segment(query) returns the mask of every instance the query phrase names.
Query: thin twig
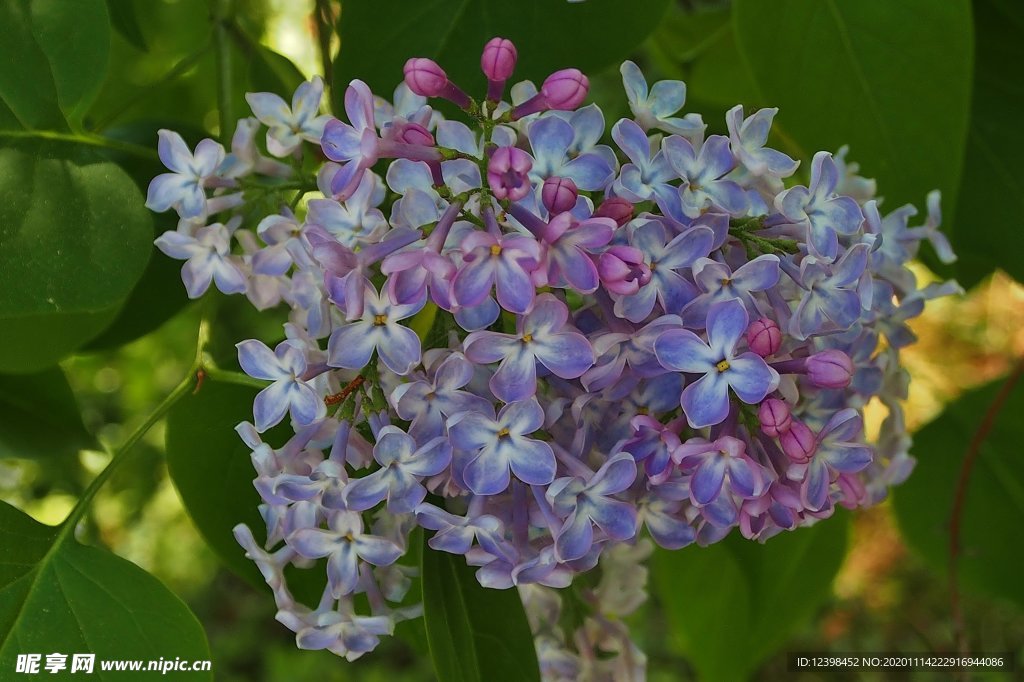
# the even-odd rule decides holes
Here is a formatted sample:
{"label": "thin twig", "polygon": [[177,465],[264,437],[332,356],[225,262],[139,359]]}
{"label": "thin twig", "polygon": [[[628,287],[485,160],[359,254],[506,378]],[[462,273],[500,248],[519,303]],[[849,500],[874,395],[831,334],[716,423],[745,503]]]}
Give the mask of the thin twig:
{"label": "thin twig", "polygon": [[951,611],[956,645],[960,654],[965,656],[969,653],[959,588],[959,560],[962,548],[960,543],[961,525],[968,485],[974,464],[981,452],[981,448],[994,426],[998,416],[1024,371],[1024,357],[1017,362],[987,410],[981,422],[971,439],[964,457],[958,479],[949,522],[949,583]]}

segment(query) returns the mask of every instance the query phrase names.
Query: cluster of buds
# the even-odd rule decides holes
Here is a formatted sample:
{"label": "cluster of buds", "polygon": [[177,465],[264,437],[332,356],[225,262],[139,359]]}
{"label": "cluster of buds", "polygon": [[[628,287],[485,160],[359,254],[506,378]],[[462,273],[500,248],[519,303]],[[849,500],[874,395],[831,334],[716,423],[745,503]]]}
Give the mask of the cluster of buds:
{"label": "cluster of buds", "polygon": [[[374,648],[399,620],[420,614],[406,597],[416,568],[403,564],[413,530],[424,528],[431,549],[463,555],[486,588],[523,590],[528,608],[545,608],[544,588],[565,588],[611,553],[638,563],[645,535],[667,550],[714,543],[734,532],[757,542],[827,517],[837,508],[876,504],[912,470],[900,405],[907,386],[899,349],[915,339],[906,324],[930,298],[959,290],[953,282],[919,288],[907,264],[927,238],[945,261],[954,258],[939,228],[938,193],[929,194],[926,223],[909,228],[910,205],[881,216],[873,182],[855,175],[844,154],[816,153],[805,177],[792,157],[766,146],[775,109],[727,112],[727,135],[707,135],[700,115],[677,115],[686,100],[682,81],[647,83],[635,63],[621,69],[632,117],[616,121],[606,144],[604,115],[596,105],[583,106],[589,81],[575,68],[554,72],[539,88],[523,81],[504,94],[518,57],[512,42],[496,37],[483,50],[486,97],[470,98],[430,59],[409,59],[391,104],[354,80],[344,94],[345,120],[320,115],[321,80],[304,83],[289,103],[268,92],[248,95],[255,118],[240,120],[230,154],[208,139],[191,151],[176,133],[160,131],[160,155],[171,172],[154,179],[147,203],[155,210],[177,209],[180,225],[156,241],[166,255],[187,260],[181,273],[190,296],[199,297],[213,282],[224,293],[244,293],[258,309],[288,306],[285,338],[273,349],[254,339],[238,344],[241,369],[268,384],[255,400],[253,421],[237,428],[251,449],[267,536],[240,525],[236,535],[274,590],[280,621],[296,632],[300,648],[326,648],[351,660]],[[319,604],[298,604],[283,577],[286,566],[309,568],[326,557],[327,582]],[[537,633],[544,660],[608,663],[609,650],[587,655],[575,637]],[[615,654],[642,661],[615,619],[590,618],[582,627],[588,641],[620,641]],[[875,396],[890,410],[877,447],[864,440],[861,409]],[[441,97],[461,108],[472,125],[444,118],[427,103]],[[295,435],[285,442],[265,443],[260,435],[287,418]],[[302,176],[304,154],[327,157],[315,179]],[[266,126],[266,157],[255,135]]]}

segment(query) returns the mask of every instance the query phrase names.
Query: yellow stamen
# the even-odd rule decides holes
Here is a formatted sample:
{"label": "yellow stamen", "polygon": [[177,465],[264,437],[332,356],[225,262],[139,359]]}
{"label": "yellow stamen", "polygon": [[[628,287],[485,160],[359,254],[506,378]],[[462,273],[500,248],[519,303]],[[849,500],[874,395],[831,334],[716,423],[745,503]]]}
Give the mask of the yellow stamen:
{"label": "yellow stamen", "polygon": [[723,359],[716,364],[716,368],[719,373],[724,372],[730,368],[728,361]]}
{"label": "yellow stamen", "polygon": [[497,256],[501,254],[502,248],[499,244],[495,244],[490,247],[490,252],[492,256]]}
{"label": "yellow stamen", "polygon": [[506,437],[510,435],[510,430],[506,427],[507,428],[502,428],[496,435],[500,438]]}
{"label": "yellow stamen", "polygon": [[386,325],[387,321],[387,316],[385,315],[379,314],[374,316],[373,324],[376,326],[382,326]]}
{"label": "yellow stamen", "polygon": [[523,336],[521,340],[525,344],[526,344],[530,343],[533,339],[532,335],[528,333]]}

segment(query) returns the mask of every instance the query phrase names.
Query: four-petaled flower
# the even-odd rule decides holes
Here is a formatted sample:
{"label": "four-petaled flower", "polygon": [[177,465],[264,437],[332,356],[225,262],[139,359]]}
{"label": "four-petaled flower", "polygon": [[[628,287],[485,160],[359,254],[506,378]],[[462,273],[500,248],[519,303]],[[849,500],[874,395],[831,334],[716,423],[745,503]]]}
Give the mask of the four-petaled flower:
{"label": "four-petaled flower", "polygon": [[476,495],[495,495],[507,489],[510,483],[510,469],[520,481],[533,485],[547,485],[553,481],[556,469],[555,457],[550,445],[543,441],[526,437],[541,428],[544,423],[544,412],[538,402],[532,398],[526,401],[512,402],[502,408],[495,419],[481,412],[459,413],[448,420],[449,434],[453,447],[473,453],[461,474],[467,486]]}
{"label": "four-petaled flower", "polygon": [[568,318],[567,306],[549,293],[540,294],[532,310],[517,321],[517,335],[512,335],[486,331],[473,332],[463,341],[466,357],[475,363],[502,362],[490,381],[491,392],[503,402],[521,401],[536,394],[537,362],[562,379],[576,379],[592,367],[595,360],[593,349],[584,335],[572,330],[565,330]]}
{"label": "four-petaled flower", "polygon": [[636,534],[637,512],[635,506],[611,497],[628,489],[636,479],[637,469],[633,456],[623,452],[613,456],[588,480],[578,477],[567,477],[556,479],[549,487],[546,494],[554,509],[567,518],[556,536],[555,551],[559,561],[573,561],[586,555],[594,543],[594,526],[598,527],[608,538],[617,541],[626,541]]}
{"label": "four-petaled flower", "polygon": [[419,480],[440,473],[448,466],[451,459],[451,445],[444,437],[438,437],[426,442],[417,449],[415,439],[397,427],[389,425],[382,428],[378,433],[373,452],[374,458],[382,468],[364,477],[352,480],[344,489],[344,498],[349,509],[359,511],[369,509],[386,498],[388,511],[396,514],[412,512],[425,498],[426,490]]}
{"label": "four-petaled flower", "polygon": [[230,236],[224,224],[216,223],[196,229],[194,237],[184,232],[167,231],[155,241],[155,245],[164,253],[173,258],[187,260],[182,268],[182,279],[189,297],[194,299],[199,297],[207,291],[211,282],[214,282],[219,290],[228,294],[245,292],[247,288],[246,278],[230,255]]}
{"label": "four-petaled flower", "polygon": [[414,331],[398,322],[415,314],[424,304],[424,299],[414,304],[398,305],[392,303],[387,295],[380,295],[370,284],[364,288],[362,317],[358,320],[341,325],[330,336],[328,347],[328,365],[335,367],[360,370],[367,365],[375,351],[387,367],[397,374],[406,375],[420,362],[421,352],[420,340]]}
{"label": "four-petaled flower", "polygon": [[709,310],[706,324],[708,343],[688,329],[671,329],[662,333],[655,342],[654,348],[659,361],[666,369],[704,375],[686,387],[681,394],[681,404],[691,427],[702,428],[721,423],[729,415],[729,388],[744,402],[750,404],[757,404],[778,386],[779,376],[761,357],[751,352],[735,355],[735,350],[748,325],[748,316],[742,303],[737,298],[714,304]]}
{"label": "four-petaled flower", "polygon": [[327,516],[328,529],[312,528],[298,528],[287,537],[288,544],[303,557],[313,559],[327,557],[327,575],[332,594],[336,599],[353,592],[358,582],[360,559],[375,566],[386,566],[395,562],[403,553],[403,549],[388,539],[363,532],[362,514],[350,511],[333,511]]}
{"label": "four-petaled flower", "polygon": [[672,135],[663,141],[663,150],[670,164],[683,181],[679,189],[682,213],[688,218],[696,218],[713,206],[732,215],[741,215],[748,209],[748,200],[743,190],[736,182],[723,179],[735,166],[735,160],[729,147],[729,138],[718,135],[714,135],[706,139],[698,151],[688,139]]}
{"label": "four-petaled flower", "polygon": [[158,149],[159,158],[171,172],[159,175],[150,182],[145,206],[160,213],[173,207],[183,219],[196,219],[204,217],[206,213],[205,182],[215,175],[225,158],[225,150],[220,144],[210,139],[204,139],[198,143],[193,154],[179,133],[163,129],[158,131]]}
{"label": "four-petaled flower", "polygon": [[323,418],[326,413],[325,405],[315,392],[302,378],[307,368],[306,354],[298,341],[286,340],[278,344],[273,352],[259,340],[248,340],[237,344],[240,366],[246,374],[255,378],[273,381],[271,385],[261,391],[256,397],[254,404],[255,425],[258,432],[263,432],[280,422],[288,411],[298,425],[307,425]]}
{"label": "four-petaled flower", "polygon": [[837,257],[839,245],[837,234],[849,235],[855,233],[863,220],[862,212],[856,201],[848,196],[836,196],[835,190],[839,180],[836,165],[830,153],[822,151],[815,154],[812,161],[811,181],[809,187],[797,186],[780,192],[775,199],[775,206],[787,219],[807,226],[807,240],[809,245],[818,256],[832,261]]}
{"label": "four-petaled flower", "polygon": [[317,115],[324,87],[322,79],[316,75],[311,81],[302,82],[296,90],[292,98],[291,107],[277,94],[263,92],[246,94],[246,99],[257,119],[269,128],[267,135],[267,148],[270,153],[279,157],[287,156],[296,150],[304,140],[317,144],[321,142],[325,125],[331,116],[326,115]]}

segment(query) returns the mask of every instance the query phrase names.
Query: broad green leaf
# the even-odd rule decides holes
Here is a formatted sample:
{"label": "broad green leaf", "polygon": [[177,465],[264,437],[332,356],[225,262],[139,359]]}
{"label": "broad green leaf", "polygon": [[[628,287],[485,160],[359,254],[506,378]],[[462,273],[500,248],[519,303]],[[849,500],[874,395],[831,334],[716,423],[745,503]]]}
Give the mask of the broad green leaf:
{"label": "broad green leaf", "polygon": [[0,125],[7,127],[13,124],[32,129],[67,129],[67,121],[77,124],[96,96],[106,75],[110,42],[110,22],[104,0],[77,0],[71,8],[66,0],[5,0],[0,6],[0,62],[5,65],[0,71]]}
{"label": "broad green leaf", "polygon": [[[958,569],[962,583],[972,589],[1007,598],[1024,607],[1024,586],[1020,579],[1020,529],[1024,521],[1024,461],[1021,457],[1021,444],[1024,440],[1024,382],[1018,382],[998,412],[993,427],[983,441],[969,478],[961,521]],[[946,407],[942,414],[915,433],[912,451],[918,461],[910,478],[894,492],[894,505],[903,535],[911,546],[940,573],[948,571],[952,509],[962,465],[970,443],[1005,383],[998,381],[968,392]]]}
{"label": "broad green leaf", "polygon": [[341,48],[335,62],[334,101],[340,106],[348,82],[356,77],[367,82],[375,93],[388,98],[402,78],[402,67],[409,57],[430,57],[439,62],[451,79],[469,95],[481,98],[487,85],[480,68],[480,54],[486,42],[497,35],[513,40],[518,50],[518,64],[511,83],[529,79],[538,84],[554,70],[575,66],[590,75],[621,62],[657,25],[669,4],[666,0],[633,0],[627,4],[613,0],[590,0],[582,3],[552,2],[548,0],[423,0],[412,4],[401,0],[346,0],[340,23]]}
{"label": "broad green leaf", "polygon": [[[239,523],[248,524],[257,539],[265,538],[265,525],[257,509],[262,500],[252,483],[256,475],[250,457],[250,451],[233,429],[238,423],[252,419],[252,406],[257,390],[249,387],[206,380],[196,394],[186,396],[173,407],[168,415],[166,435],[166,455],[169,473],[181,497],[187,512],[206,541],[228,568],[255,586],[263,588],[265,583],[255,564],[245,557],[244,551],[234,539],[232,529]],[[326,581],[326,573],[319,568],[288,572],[289,585],[300,600],[315,604]],[[289,434],[288,426],[281,425],[263,435],[265,441],[275,447],[283,445]]]}
{"label": "broad green leaf", "polygon": [[14,138],[0,147],[0,324],[5,331],[0,337],[0,372],[31,372],[47,367],[100,332],[115,315],[146,267],[152,241],[152,223],[142,196],[125,172],[90,149],[67,143]]}
{"label": "broad green leaf", "polygon": [[652,578],[658,599],[665,610],[684,653],[705,680],[739,680],[750,676],[764,660],[783,646],[815,613],[829,595],[832,581],[840,566],[846,550],[847,520],[843,513],[838,517],[771,538],[764,544],[748,541],[734,534],[723,541],[705,548],[693,546],[677,551],[657,550],[652,561]]}
{"label": "broad green leaf", "polygon": [[80,449],[90,446],[95,442],[84,426],[75,397],[62,370],[57,366],[41,372],[23,375],[0,375],[0,457],[35,458],[52,458],[75,453]]}
{"label": "broad green leaf", "polygon": [[146,39],[141,27],[135,0],[106,0],[112,25],[120,35],[139,50],[146,51],[148,46]]}
{"label": "broad green leaf", "polygon": [[687,102],[684,112],[699,111],[713,130],[724,131],[724,112],[738,103],[756,103],[759,98],[747,66],[738,52],[729,8],[721,8],[690,12],[674,5],[647,45],[655,65],[669,78],[684,80],[687,86]]}
{"label": "broad green leaf", "polygon": [[474,568],[466,565],[464,557],[436,551],[425,544],[427,538],[424,533],[421,576],[425,625],[431,655],[439,682],[527,682],[541,679],[532,637],[519,595],[515,589],[499,590],[484,588],[476,580]]}
{"label": "broad green leaf", "polygon": [[247,78],[249,91],[260,92],[274,92],[290,103],[292,94],[295,90],[306,78],[301,71],[286,57],[257,43],[253,45],[251,55],[247,58],[248,68]]}
{"label": "broad green leaf", "polygon": [[[4,549],[4,561],[0,563],[0,667],[5,677],[14,669],[18,653],[92,653],[97,657],[92,677],[101,680],[125,679],[125,672],[102,672],[99,665],[101,660],[124,659],[152,660],[181,658],[191,661],[211,659],[203,629],[189,609],[157,579],[131,563],[104,550],[79,544],[71,538],[58,539],[59,528],[42,525],[7,503],[0,503],[0,544]],[[168,679],[213,680],[211,672],[193,672],[162,676],[159,672],[134,672],[131,679]]]}
{"label": "broad green leaf", "polygon": [[834,150],[849,143],[851,159],[860,163],[865,175],[877,178],[887,211],[909,202],[922,208],[927,191],[941,188],[946,215],[954,215],[968,125],[974,43],[969,0],[901,0],[782,0],[775,2],[736,0],[733,5],[733,18],[739,48],[764,100],[758,104],[780,107],[779,121],[807,159],[817,150]]}
{"label": "broad green leaf", "polygon": [[998,266],[1020,281],[1024,281],[1024,259],[1019,255],[1024,247],[1024,184],[1019,169],[1020,160],[1024,155],[1024,131],[1019,122],[1020,113],[1024,108],[1024,82],[1010,65],[1024,64],[1024,5],[1013,0],[977,0],[973,3],[976,38],[976,49],[970,131],[968,135],[962,182],[955,217],[954,247],[959,257],[956,270],[959,281],[966,286],[972,286]]}

